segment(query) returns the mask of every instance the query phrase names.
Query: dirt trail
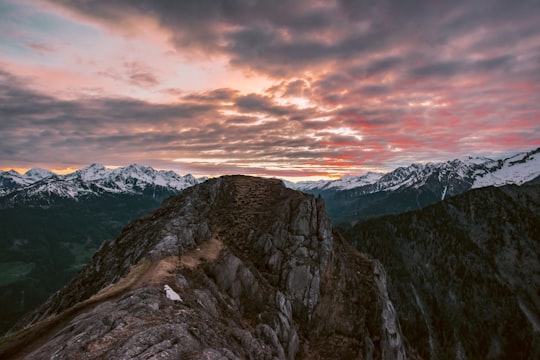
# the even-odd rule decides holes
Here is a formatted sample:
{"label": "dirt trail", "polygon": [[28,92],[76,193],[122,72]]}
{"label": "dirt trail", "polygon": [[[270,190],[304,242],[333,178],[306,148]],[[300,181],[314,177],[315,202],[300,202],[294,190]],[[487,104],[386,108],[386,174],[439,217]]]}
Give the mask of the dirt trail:
{"label": "dirt trail", "polygon": [[199,266],[202,261],[210,262],[215,261],[218,257],[223,247],[223,242],[219,239],[214,237],[209,240],[204,242],[198,247],[186,253],[180,257],[180,262],[181,266],[186,268],[193,269],[198,266]]}
{"label": "dirt trail", "polygon": [[128,275],[117,282],[104,288],[88,299],[59,314],[47,318],[0,341],[0,358],[5,360],[23,358],[45,344],[51,338],[55,336],[75,318],[81,314],[90,311],[101,303],[118,299],[128,292],[146,286],[162,286],[169,281],[174,272],[178,269],[184,267],[193,269],[203,262],[215,261],[218,257],[223,246],[222,241],[214,237],[180,256],[170,256],[151,263],[144,260],[132,268]]}

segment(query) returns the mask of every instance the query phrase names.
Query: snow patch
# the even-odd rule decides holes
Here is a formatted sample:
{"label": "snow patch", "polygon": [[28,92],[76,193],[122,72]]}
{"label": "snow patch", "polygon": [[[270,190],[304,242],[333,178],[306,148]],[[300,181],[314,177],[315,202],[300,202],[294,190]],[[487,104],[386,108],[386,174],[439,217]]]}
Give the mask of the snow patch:
{"label": "snow patch", "polygon": [[519,298],[518,303],[520,308],[532,326],[534,332],[540,332],[540,322],[539,320],[534,313],[521,298],[520,300]]}
{"label": "snow patch", "polygon": [[447,188],[449,187],[445,186],[441,197],[441,200],[444,200],[445,198],[445,197],[447,190]]}
{"label": "snow patch", "polygon": [[473,184],[472,188],[477,188],[489,186],[502,186],[510,184],[520,185],[537,177],[540,173],[540,154],[538,150],[530,153],[521,153],[500,161],[498,166],[491,169],[485,173],[478,176]]}

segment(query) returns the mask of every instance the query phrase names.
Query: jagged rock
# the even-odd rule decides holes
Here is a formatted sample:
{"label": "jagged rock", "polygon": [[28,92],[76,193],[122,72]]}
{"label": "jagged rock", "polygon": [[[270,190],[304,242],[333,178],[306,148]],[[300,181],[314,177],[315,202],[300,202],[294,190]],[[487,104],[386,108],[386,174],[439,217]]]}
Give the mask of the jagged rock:
{"label": "jagged rock", "polygon": [[[407,351],[397,318],[387,294],[384,271],[380,264],[355,251],[332,229],[321,199],[285,188],[280,181],[237,176],[230,176],[207,181],[165,201],[161,209],[125,228],[120,237],[103,245],[93,258],[66,287],[53,296],[39,309],[20,323],[15,331],[0,342],[0,357],[36,359],[149,359],[236,359],[240,358],[263,359],[326,358],[405,359]],[[176,301],[165,293],[164,286],[169,287],[182,301]]]}

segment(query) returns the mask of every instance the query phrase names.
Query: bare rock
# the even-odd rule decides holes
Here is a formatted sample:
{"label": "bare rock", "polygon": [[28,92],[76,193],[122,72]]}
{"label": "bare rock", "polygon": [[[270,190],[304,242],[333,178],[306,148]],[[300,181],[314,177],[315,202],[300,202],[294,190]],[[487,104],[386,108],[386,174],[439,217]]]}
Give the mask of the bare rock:
{"label": "bare rock", "polygon": [[[384,271],[380,264],[357,252],[333,231],[321,199],[285,188],[280,181],[239,176],[231,176],[207,181],[165,201],[161,209],[127,226],[118,238],[104,244],[85,268],[64,288],[18,325],[18,329],[0,343],[0,358],[51,359],[100,359],[104,358],[125,359],[330,359],[361,358],[406,359],[407,350],[397,317],[388,296]],[[164,286],[179,297],[167,296]]]}

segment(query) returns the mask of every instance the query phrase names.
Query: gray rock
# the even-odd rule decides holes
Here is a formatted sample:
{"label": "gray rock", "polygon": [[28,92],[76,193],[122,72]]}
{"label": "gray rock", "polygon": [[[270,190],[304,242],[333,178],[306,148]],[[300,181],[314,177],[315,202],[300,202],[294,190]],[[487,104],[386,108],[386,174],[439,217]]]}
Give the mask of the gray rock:
{"label": "gray rock", "polygon": [[[232,176],[207,181],[165,201],[161,209],[129,225],[116,240],[106,243],[88,264],[68,285],[19,325],[19,329],[27,328],[0,343],[0,358],[8,358],[116,359],[300,359],[325,358],[332,359],[355,358],[367,354],[373,358],[402,359],[407,355],[399,324],[385,288],[385,278],[379,264],[358,253],[333,232],[321,200],[284,187],[280,181],[237,176]],[[162,289],[166,283],[181,297],[182,301],[168,300]]]}

